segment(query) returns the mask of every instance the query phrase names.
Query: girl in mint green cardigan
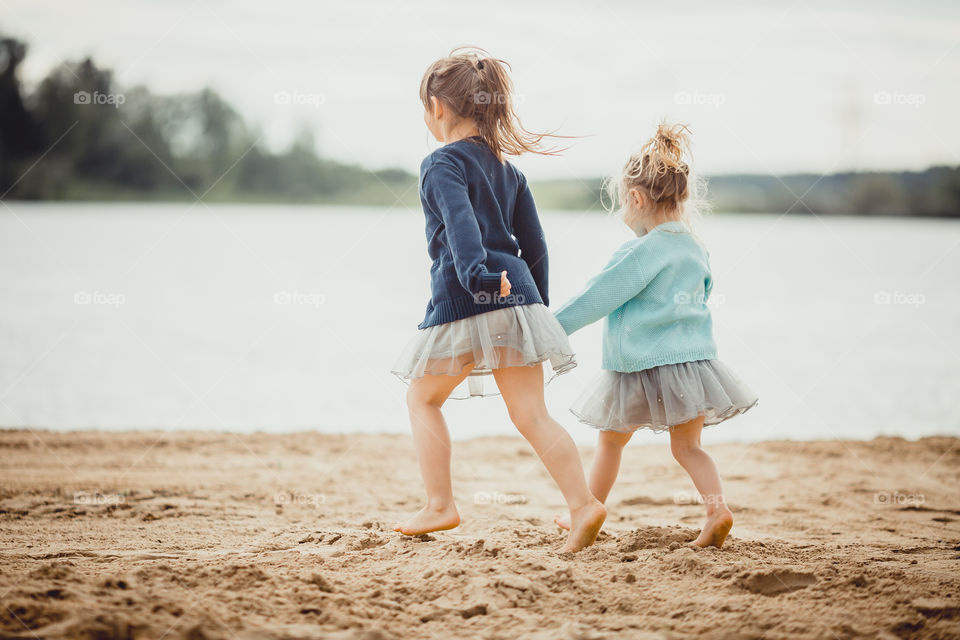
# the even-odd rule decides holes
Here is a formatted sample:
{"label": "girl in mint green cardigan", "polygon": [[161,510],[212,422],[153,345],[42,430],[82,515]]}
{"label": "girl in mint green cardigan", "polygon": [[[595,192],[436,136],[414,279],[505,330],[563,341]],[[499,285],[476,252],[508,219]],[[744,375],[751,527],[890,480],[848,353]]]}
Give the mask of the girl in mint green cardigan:
{"label": "girl in mint green cardigan", "polygon": [[[733,524],[732,515],[724,500],[719,474],[713,460],[700,446],[701,429],[744,412],[758,403],[756,395],[729,369],[718,360],[707,301],[713,288],[708,253],[691,233],[686,219],[694,184],[683,156],[689,152],[688,130],[683,126],[661,124],[655,136],[627,162],[622,176],[609,183],[611,194],[622,206],[623,220],[639,237],[625,243],[586,287],[558,310],[555,315],[567,334],[604,318],[602,373],[570,409],[583,422],[601,430],[590,478],[590,489],[599,500],[605,501],[617,477],[623,448],[637,428],[670,431],[672,454],[688,472],[706,504],[707,522],[694,544],[721,547]],[[566,518],[557,518],[559,526],[567,527]]]}

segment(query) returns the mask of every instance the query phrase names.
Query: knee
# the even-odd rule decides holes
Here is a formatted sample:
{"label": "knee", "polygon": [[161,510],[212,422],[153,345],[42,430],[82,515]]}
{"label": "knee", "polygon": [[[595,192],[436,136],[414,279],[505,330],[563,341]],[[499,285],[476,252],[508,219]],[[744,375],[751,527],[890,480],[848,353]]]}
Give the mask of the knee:
{"label": "knee", "polygon": [[537,430],[543,424],[550,419],[545,407],[540,408],[531,408],[518,411],[511,411],[510,416],[511,420],[520,433],[524,435]]}
{"label": "knee", "polygon": [[609,430],[604,430],[600,432],[598,439],[598,448],[608,451],[619,452],[623,450],[630,440],[632,436],[631,432],[626,433]]}
{"label": "knee", "polygon": [[407,391],[406,398],[408,409],[413,410],[428,408],[440,408],[443,404],[446,398],[415,385],[411,385]]}

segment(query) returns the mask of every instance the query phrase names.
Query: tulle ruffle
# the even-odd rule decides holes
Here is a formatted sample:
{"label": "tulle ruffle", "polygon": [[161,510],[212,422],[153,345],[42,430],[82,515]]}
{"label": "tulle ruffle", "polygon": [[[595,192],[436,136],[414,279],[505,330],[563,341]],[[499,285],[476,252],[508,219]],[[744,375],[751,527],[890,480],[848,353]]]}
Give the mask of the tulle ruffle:
{"label": "tulle ruffle", "polygon": [[745,412],[757,404],[757,395],[719,360],[701,360],[661,366],[642,371],[625,373],[604,370],[578,398],[570,409],[582,422],[603,430],[631,432],[641,428],[664,431],[702,415],[705,419],[704,425],[714,425]]}
{"label": "tulle ruffle", "polygon": [[459,399],[500,394],[491,376],[493,370],[506,367],[534,365],[548,361],[553,371],[548,381],[576,366],[575,357],[565,333],[551,312],[542,304],[533,304],[502,308],[420,330],[406,346],[391,371],[406,382],[427,375],[459,375],[467,365],[473,364],[474,368],[465,381],[456,388],[450,397]]}

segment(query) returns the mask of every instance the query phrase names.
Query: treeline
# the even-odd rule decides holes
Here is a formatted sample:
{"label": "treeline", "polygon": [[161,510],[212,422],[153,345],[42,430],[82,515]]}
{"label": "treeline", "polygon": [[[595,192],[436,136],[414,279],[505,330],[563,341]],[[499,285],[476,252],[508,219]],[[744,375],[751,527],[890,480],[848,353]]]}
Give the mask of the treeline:
{"label": "treeline", "polygon": [[[118,88],[109,70],[99,68],[92,60],[66,63],[52,70],[37,86],[26,92],[17,75],[28,51],[24,42],[0,36],[0,197],[21,199],[134,200],[191,199],[196,196],[215,201],[281,201],[387,205],[417,203],[416,176],[402,169],[369,170],[318,156],[312,134],[305,130],[285,152],[271,152],[258,142],[259,136],[221,96],[211,89],[169,96],[154,95],[146,87]],[[749,175],[712,176],[708,196],[714,211],[883,215],[960,216],[960,167],[935,167],[921,172],[884,172],[781,176]],[[540,208],[600,209],[600,179],[540,181],[532,185]]]}
{"label": "treeline", "polygon": [[317,156],[312,135],[305,130],[285,152],[273,153],[258,142],[259,136],[221,96],[211,89],[170,96],[153,95],[146,87],[117,88],[110,71],[100,68],[90,59],[56,67],[30,92],[24,91],[17,73],[28,52],[24,42],[0,36],[0,192],[6,198],[33,199],[188,199],[203,195],[210,200],[328,201],[352,203],[391,204],[412,185],[409,172],[390,168],[373,172]]}
{"label": "treeline", "polygon": [[881,215],[960,216],[960,167],[942,166],[916,172],[863,172],[822,175],[806,174],[781,176],[747,175],[715,176],[709,180],[708,198],[715,211],[815,213],[819,215],[840,214]]}
{"label": "treeline", "polygon": [[[899,215],[960,217],[960,167],[943,166],[916,172],[865,172],[822,175],[804,174],[779,176],[765,175],[721,175],[708,178],[707,198],[712,210],[717,212],[772,213],[871,215]],[[539,205],[545,208],[570,208],[574,209],[601,208],[601,179],[570,179],[541,182],[532,186]]]}

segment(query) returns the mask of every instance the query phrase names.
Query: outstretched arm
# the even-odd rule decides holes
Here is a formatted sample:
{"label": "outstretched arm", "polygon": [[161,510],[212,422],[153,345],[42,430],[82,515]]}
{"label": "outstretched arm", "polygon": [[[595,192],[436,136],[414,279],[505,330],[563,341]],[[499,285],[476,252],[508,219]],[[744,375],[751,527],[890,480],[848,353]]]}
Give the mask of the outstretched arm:
{"label": "outstretched arm", "polygon": [[634,247],[625,247],[618,250],[601,272],[589,280],[582,291],[563,305],[555,314],[558,320],[568,335],[606,316],[640,293],[647,286],[650,277],[644,271]]}

